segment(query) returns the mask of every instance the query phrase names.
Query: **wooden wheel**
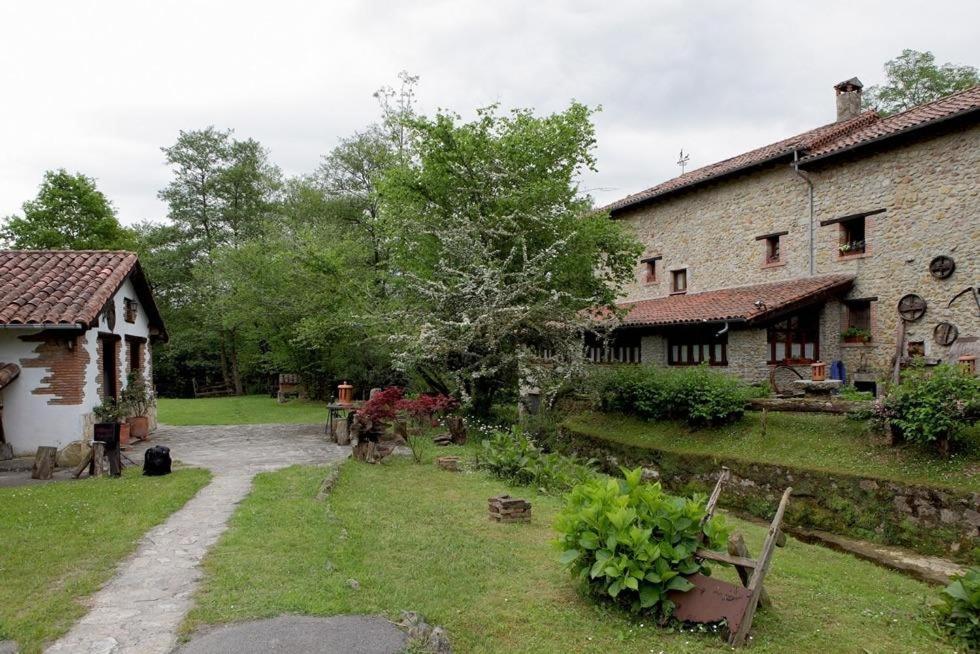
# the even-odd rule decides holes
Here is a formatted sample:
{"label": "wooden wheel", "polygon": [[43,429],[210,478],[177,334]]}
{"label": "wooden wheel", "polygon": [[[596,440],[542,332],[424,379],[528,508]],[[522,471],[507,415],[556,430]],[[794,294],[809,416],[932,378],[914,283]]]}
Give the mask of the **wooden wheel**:
{"label": "wooden wheel", "polygon": [[932,276],[937,279],[945,279],[951,276],[955,270],[955,261],[950,257],[943,255],[935,257],[930,263],[929,269]]}
{"label": "wooden wheel", "polygon": [[951,323],[943,322],[936,325],[934,329],[934,339],[937,344],[945,346],[950,346],[958,339],[958,328]]}
{"label": "wooden wheel", "polygon": [[770,384],[774,392],[778,395],[785,395],[794,393],[796,390],[792,382],[803,379],[803,375],[794,368],[785,364],[778,364],[771,369],[770,374]]}
{"label": "wooden wheel", "polygon": [[907,294],[900,299],[897,309],[901,318],[907,322],[913,322],[921,318],[926,311],[927,306],[925,301],[921,296],[914,294]]}

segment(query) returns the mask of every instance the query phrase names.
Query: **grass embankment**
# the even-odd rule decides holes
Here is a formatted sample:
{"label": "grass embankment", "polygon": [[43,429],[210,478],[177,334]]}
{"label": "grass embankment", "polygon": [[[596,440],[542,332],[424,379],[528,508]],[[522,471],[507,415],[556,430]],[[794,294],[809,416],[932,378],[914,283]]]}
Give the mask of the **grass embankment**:
{"label": "grass embankment", "polygon": [[[313,500],[325,472],[323,468],[297,467],[257,476],[252,494],[241,504],[225,534],[205,560],[206,580],[184,627],[186,632],[206,625],[290,613],[321,615],[355,613],[397,616],[400,610],[415,610],[448,629],[455,651],[486,653],[531,652],[682,652],[729,651],[718,636],[667,632],[646,619],[633,619],[618,611],[594,605],[579,594],[572,579],[558,566],[552,524],[561,501],[473,473],[453,474],[398,457],[376,467],[351,461],[344,465],[337,485],[325,503]],[[777,551],[766,583],[776,606],[757,615],[752,652],[930,652],[953,651],[930,637],[917,619],[926,596],[935,592],[923,584],[865,562],[789,538],[788,547]],[[487,521],[487,498],[505,491],[532,500],[534,517],[529,525],[501,525]],[[733,521],[758,554],[765,530],[753,524]],[[718,568],[716,573],[734,581],[731,571]],[[360,590],[348,588],[347,579],[357,579]]]}
{"label": "grass embankment", "polygon": [[186,399],[161,398],[158,402],[158,419],[163,424],[179,426],[196,425],[271,424],[306,424],[325,423],[327,414],[326,403],[293,399],[288,402],[280,404],[273,398],[263,395]]}
{"label": "grass embankment", "polygon": [[795,467],[838,474],[842,473],[888,480],[973,491],[980,490],[980,445],[975,444],[968,450],[945,461],[914,445],[891,447],[875,441],[863,423],[835,415],[777,412],[768,412],[766,434],[762,432],[760,412],[749,412],[736,424],[693,431],[681,422],[652,422],[618,414],[584,413],[569,417],[564,423],[569,429],[589,436],[627,445],[684,454],[692,454]]}
{"label": "grass embankment", "polygon": [[141,477],[139,467],[127,468],[121,479],[93,479],[0,489],[0,640],[12,639],[18,642],[23,654],[40,651],[43,644],[63,634],[87,610],[79,600],[97,590],[112,574],[118,562],[130,553],[144,533],[184,505],[210,478],[210,473],[201,469],[184,469],[162,477]]}

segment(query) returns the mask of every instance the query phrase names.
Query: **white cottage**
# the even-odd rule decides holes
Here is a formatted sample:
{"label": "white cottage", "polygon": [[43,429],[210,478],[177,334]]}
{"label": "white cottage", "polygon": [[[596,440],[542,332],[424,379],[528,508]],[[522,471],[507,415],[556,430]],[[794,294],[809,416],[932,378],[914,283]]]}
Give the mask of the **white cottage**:
{"label": "white cottage", "polygon": [[118,398],[130,373],[141,375],[152,388],[151,345],[168,337],[135,253],[116,251],[0,251],[0,444],[5,440],[15,455],[30,455],[41,445],[60,446],[91,435],[94,422],[92,411],[106,397]]}

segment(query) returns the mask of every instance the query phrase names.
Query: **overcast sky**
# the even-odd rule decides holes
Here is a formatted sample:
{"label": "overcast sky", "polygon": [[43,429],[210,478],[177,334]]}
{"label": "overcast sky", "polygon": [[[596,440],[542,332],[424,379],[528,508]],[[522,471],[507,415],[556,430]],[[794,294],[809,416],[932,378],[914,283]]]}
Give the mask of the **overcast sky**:
{"label": "overcast sky", "polygon": [[0,8],[0,217],[19,211],[22,202],[34,196],[44,170],[62,167],[92,176],[115,205],[123,222],[165,218],[166,208],[155,195],[170,177],[159,147],[173,143],[179,130],[216,125],[259,140],[286,174],[310,173],[339,139],[376,118],[375,88],[395,82],[400,69],[421,76],[418,94],[423,112],[444,106],[464,113],[491,102],[549,112],[562,109],[572,98],[604,108],[597,118],[599,173],[582,181],[598,200],[604,203],[677,175],[677,151],[690,152],[690,169],[834,120],[833,83],[857,75],[868,85],[882,81],[882,64],[905,48],[934,51],[938,60],[980,66],[980,2],[933,0],[929,2],[767,2],[464,0],[412,2],[241,0],[210,1],[4,0]]}

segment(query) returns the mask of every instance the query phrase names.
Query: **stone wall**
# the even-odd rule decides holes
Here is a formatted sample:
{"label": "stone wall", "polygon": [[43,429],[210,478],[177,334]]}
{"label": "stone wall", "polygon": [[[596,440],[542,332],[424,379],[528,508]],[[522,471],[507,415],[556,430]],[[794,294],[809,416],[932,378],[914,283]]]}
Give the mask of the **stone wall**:
{"label": "stone wall", "polygon": [[605,440],[563,428],[553,446],[565,453],[595,459],[606,472],[617,474],[620,466],[649,468],[655,470],[665,488],[679,494],[710,493],[722,466],[730,467],[733,476],[721,496],[722,507],[750,514],[767,521],[771,519],[784,489],[792,486],[793,494],[784,519],[788,525],[816,529],[886,544],[906,547],[925,554],[944,556],[961,562],[980,563],[980,492],[925,487],[878,479],[695,454],[681,454]]}
{"label": "stone wall", "polygon": [[[953,295],[980,280],[980,126],[952,125],[946,133],[932,133],[916,139],[895,139],[892,146],[845,159],[838,157],[806,170],[814,185],[815,273],[849,273],[857,276],[849,298],[878,298],[872,305],[872,340],[868,345],[840,343],[840,326],[846,318],[843,304],[827,303],[822,320],[821,359],[842,359],[849,371],[864,369],[869,379],[886,377],[896,348],[899,320],[895,306],[906,293],[920,294],[929,305],[925,317],[908,325],[907,340],[924,342],[927,357],[944,358],[949,349],[934,343],[933,328],[943,320],[957,325],[960,336],[980,336],[980,317],[969,293],[946,308]],[[616,215],[630,226],[645,245],[644,257],[659,256],[656,282],[646,282],[646,266],[638,261],[635,280],[627,289],[626,301],[668,296],[671,270],[688,268],[688,293],[808,276],[810,222],[807,184],[784,162],[680,193]],[[840,225],[819,226],[819,221],[880,209],[885,212],[866,218],[868,252],[862,255],[840,256]],[[765,363],[736,357],[735,351],[752,357],[765,333],[732,332],[729,348],[729,369],[752,381],[762,377]],[[765,243],[756,236],[787,230],[781,238],[781,266],[765,266]],[[957,270],[948,280],[935,280],[928,271],[929,262],[937,255],[952,256]],[[644,340],[644,362],[667,361],[654,341]]]}

